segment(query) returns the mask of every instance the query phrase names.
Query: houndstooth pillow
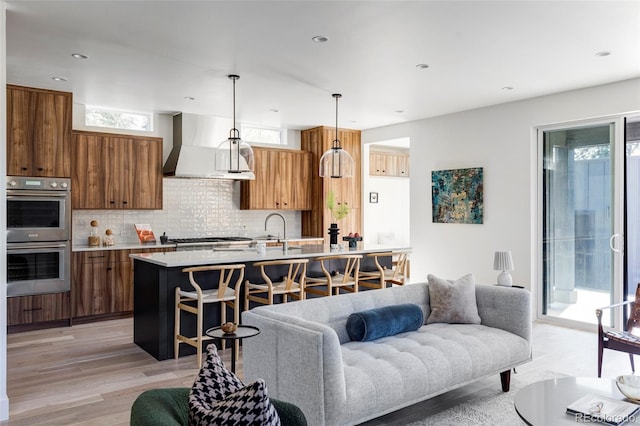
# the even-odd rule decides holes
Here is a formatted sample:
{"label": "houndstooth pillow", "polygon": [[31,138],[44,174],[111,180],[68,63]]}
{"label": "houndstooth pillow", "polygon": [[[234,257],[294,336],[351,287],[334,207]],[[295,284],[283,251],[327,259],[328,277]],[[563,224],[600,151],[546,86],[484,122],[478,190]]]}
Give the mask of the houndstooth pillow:
{"label": "houndstooth pillow", "polygon": [[215,345],[208,345],[207,357],[191,390],[189,397],[189,425],[196,425],[280,425],[280,420],[274,407],[268,399],[266,385],[263,380],[258,380],[246,386],[231,372],[227,370],[218,355]]}

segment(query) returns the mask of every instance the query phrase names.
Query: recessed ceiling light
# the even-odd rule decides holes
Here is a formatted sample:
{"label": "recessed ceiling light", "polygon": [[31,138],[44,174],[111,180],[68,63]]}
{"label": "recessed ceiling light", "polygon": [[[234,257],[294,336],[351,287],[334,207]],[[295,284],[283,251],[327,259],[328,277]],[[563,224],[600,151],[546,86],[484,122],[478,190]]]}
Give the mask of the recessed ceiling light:
{"label": "recessed ceiling light", "polygon": [[601,57],[605,57],[611,55],[611,52],[609,51],[601,51],[596,53],[596,56]]}
{"label": "recessed ceiling light", "polygon": [[395,113],[401,114],[404,113],[404,110],[395,110]]}
{"label": "recessed ceiling light", "polygon": [[416,68],[421,69],[425,69],[429,68],[429,65],[427,64],[421,63],[416,65]]}
{"label": "recessed ceiling light", "polygon": [[185,96],[184,99],[188,101],[192,101],[196,99],[195,98],[190,96]]}
{"label": "recessed ceiling light", "polygon": [[67,78],[55,76],[51,78],[55,81],[62,82],[67,82],[68,80]]}
{"label": "recessed ceiling light", "polygon": [[71,56],[76,59],[87,59],[90,58],[86,55],[79,53],[73,53]]}
{"label": "recessed ceiling light", "polygon": [[328,37],[319,35],[317,36],[312,37],[312,41],[319,43],[323,43],[328,41]]}
{"label": "recessed ceiling light", "polygon": [[280,111],[277,109],[270,109],[269,111],[274,113],[278,113]]}
{"label": "recessed ceiling light", "polygon": [[514,89],[514,87],[510,86],[506,86],[502,87],[502,90],[505,91],[510,91]]}

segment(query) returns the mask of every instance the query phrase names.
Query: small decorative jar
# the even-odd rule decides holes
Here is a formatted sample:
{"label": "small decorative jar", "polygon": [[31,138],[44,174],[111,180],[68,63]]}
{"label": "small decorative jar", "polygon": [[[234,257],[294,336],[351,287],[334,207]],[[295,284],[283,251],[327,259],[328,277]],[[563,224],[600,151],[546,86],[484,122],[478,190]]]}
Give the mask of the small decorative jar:
{"label": "small decorative jar", "polygon": [[93,247],[96,246],[100,246],[101,240],[100,236],[99,235],[98,223],[95,219],[90,222],[91,227],[90,234],[88,238],[88,245]]}
{"label": "small decorative jar", "polygon": [[112,230],[108,229],[105,232],[106,236],[104,237],[103,244],[105,246],[114,246],[115,244],[115,238],[113,235],[113,234]]}

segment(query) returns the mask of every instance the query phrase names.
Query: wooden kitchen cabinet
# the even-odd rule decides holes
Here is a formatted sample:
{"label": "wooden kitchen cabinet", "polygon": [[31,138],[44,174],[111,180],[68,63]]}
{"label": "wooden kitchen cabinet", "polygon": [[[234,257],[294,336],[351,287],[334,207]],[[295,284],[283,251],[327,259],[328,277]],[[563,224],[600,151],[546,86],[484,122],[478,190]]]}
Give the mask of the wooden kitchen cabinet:
{"label": "wooden kitchen cabinet", "polygon": [[43,323],[55,321],[69,321],[71,317],[70,300],[70,292],[65,292],[61,293],[53,293],[27,296],[7,297],[7,324],[12,332],[11,327]]}
{"label": "wooden kitchen cabinet", "polygon": [[72,208],[79,209],[162,209],[162,138],[157,138],[79,131],[73,131],[72,136]]}
{"label": "wooden kitchen cabinet", "polygon": [[89,321],[130,315],[133,310],[133,263],[129,257],[131,253],[153,252],[175,250],[171,248],[154,248],[152,249],[115,250],[101,250],[77,252],[72,252],[72,281],[71,285],[72,303],[72,313],[74,321]]}
{"label": "wooden kitchen cabinet", "polygon": [[7,141],[6,145],[7,163],[7,174],[20,176],[57,177],[70,177],[71,172],[70,157],[70,145],[72,121],[72,93],[7,85]]}
{"label": "wooden kitchen cabinet", "polygon": [[305,151],[269,148],[254,147],[255,170],[256,180],[242,181],[241,186],[241,209],[254,209],[265,210],[269,209],[284,210],[309,210],[311,206],[311,200],[310,183],[312,154]]}
{"label": "wooden kitchen cabinet", "polygon": [[386,152],[370,151],[369,160],[369,174],[372,176],[408,177],[409,177],[409,158],[408,154],[399,152]]}
{"label": "wooden kitchen cabinet", "polygon": [[343,129],[338,129],[338,138],[341,143],[341,147],[349,153],[354,161],[354,175],[350,178],[333,179],[329,177],[319,177],[319,162],[321,157],[332,145],[335,135],[335,128],[322,126],[306,130],[301,132],[301,148],[312,153],[311,182],[312,207],[310,211],[302,212],[302,234],[306,236],[323,237],[328,244],[328,229],[333,220],[330,212],[326,206],[327,195],[330,190],[334,190],[336,202],[340,204],[347,204],[351,209],[350,213],[344,218],[337,222],[343,236],[351,232],[362,232],[361,196],[361,132],[357,130]]}

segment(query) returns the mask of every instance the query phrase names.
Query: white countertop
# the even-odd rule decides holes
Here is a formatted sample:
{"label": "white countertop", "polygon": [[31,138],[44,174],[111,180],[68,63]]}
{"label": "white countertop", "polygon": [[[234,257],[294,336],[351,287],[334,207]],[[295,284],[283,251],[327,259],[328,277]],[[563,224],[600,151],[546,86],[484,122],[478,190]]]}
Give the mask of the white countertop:
{"label": "white countertop", "polygon": [[[113,246],[89,246],[86,244],[74,244],[72,248],[73,252],[106,250],[131,250],[155,248],[176,248],[176,243],[161,244],[159,241],[154,244],[128,243],[119,243]],[[287,238],[287,241],[292,242],[296,242],[315,241],[322,242],[324,238],[318,237],[294,237],[292,238]],[[253,240],[255,242],[274,243],[278,241],[277,239],[264,239],[258,238]]]}
{"label": "white countertop", "polygon": [[175,248],[177,244],[162,244],[158,241],[157,243],[153,244],[129,243],[120,243],[113,246],[89,246],[85,244],[77,245],[79,244],[75,244],[71,247],[73,252],[89,251],[110,250],[129,250],[167,248]]}
{"label": "white countertop", "polygon": [[130,254],[130,258],[141,261],[147,262],[168,268],[229,263],[243,263],[260,261],[299,258],[311,258],[325,255],[344,254],[359,254],[397,250],[407,250],[411,247],[370,244],[365,246],[361,244],[355,249],[349,249],[345,242],[342,250],[331,250],[327,245],[307,245],[289,249],[285,254],[280,247],[267,248],[266,253],[258,253],[256,249],[218,250],[202,250],[167,252]]}

